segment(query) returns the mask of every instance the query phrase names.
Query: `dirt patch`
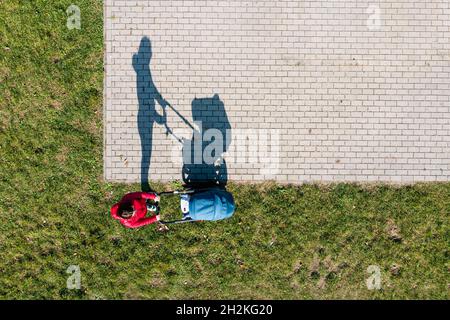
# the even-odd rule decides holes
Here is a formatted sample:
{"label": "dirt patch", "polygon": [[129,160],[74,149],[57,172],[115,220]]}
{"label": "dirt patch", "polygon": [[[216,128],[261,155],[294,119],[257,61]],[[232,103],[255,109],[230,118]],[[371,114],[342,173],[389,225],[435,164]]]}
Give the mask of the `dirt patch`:
{"label": "dirt patch", "polygon": [[314,256],[313,260],[309,268],[310,273],[309,273],[311,278],[316,278],[320,276],[320,260],[318,256]]}
{"label": "dirt patch", "polygon": [[400,233],[400,229],[391,218],[387,222],[386,231],[389,238],[391,240],[395,242],[400,242],[402,241],[402,237]]}
{"label": "dirt patch", "polygon": [[326,277],[324,276],[320,278],[317,284],[317,288],[322,290],[323,289],[327,288],[326,287]]}
{"label": "dirt patch", "polygon": [[160,288],[165,287],[167,283],[166,281],[161,274],[153,274],[152,279],[151,277],[150,283],[149,283],[152,288]]}
{"label": "dirt patch", "polygon": [[298,273],[303,266],[303,265],[302,261],[299,260],[295,262],[293,268],[293,273]]}
{"label": "dirt patch", "polygon": [[52,102],[51,100],[50,107],[52,107],[54,109],[60,111],[58,110],[62,110],[62,103],[60,101],[54,100]]}
{"label": "dirt patch", "polygon": [[68,155],[70,151],[70,149],[68,147],[64,146],[60,149],[60,152],[56,155],[56,159],[60,164],[64,164],[67,160]]}
{"label": "dirt patch", "polygon": [[6,67],[0,67],[0,83],[4,82],[9,76],[10,72],[10,70]]}

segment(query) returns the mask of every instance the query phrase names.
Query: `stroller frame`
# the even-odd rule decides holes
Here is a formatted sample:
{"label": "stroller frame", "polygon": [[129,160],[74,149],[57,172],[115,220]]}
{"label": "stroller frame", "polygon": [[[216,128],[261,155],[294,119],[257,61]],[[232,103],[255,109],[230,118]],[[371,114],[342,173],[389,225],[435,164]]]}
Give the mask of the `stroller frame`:
{"label": "stroller frame", "polygon": [[[184,190],[179,190],[169,191],[158,193],[159,197],[165,196],[184,195],[188,195],[206,191],[213,189],[217,189],[218,188],[223,189],[223,186],[217,185],[215,186],[200,188],[188,188]],[[178,224],[194,222],[198,222],[198,220],[193,220],[189,218],[187,219],[183,219],[167,221],[161,220],[159,221],[160,223],[165,225],[172,224]]]}

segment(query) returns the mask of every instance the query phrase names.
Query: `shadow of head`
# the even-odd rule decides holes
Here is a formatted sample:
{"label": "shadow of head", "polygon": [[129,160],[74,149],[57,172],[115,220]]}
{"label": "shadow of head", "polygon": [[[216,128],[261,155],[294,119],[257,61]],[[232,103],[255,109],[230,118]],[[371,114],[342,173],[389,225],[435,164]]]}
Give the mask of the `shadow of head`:
{"label": "shadow of head", "polygon": [[148,66],[152,57],[152,47],[151,42],[149,38],[145,36],[141,40],[138,52],[137,53],[133,55],[133,59],[132,64],[135,69],[140,69],[142,65],[143,66]]}

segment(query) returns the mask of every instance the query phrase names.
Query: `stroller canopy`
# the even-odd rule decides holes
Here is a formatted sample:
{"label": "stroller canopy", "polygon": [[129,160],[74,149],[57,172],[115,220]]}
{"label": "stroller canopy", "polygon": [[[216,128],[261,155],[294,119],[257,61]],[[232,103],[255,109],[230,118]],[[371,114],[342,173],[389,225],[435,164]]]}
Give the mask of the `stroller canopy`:
{"label": "stroller canopy", "polygon": [[210,190],[195,194],[191,198],[189,204],[189,215],[192,220],[220,220],[225,219],[231,217],[234,213],[235,209],[235,205],[234,200],[231,194],[225,190],[215,189]]}

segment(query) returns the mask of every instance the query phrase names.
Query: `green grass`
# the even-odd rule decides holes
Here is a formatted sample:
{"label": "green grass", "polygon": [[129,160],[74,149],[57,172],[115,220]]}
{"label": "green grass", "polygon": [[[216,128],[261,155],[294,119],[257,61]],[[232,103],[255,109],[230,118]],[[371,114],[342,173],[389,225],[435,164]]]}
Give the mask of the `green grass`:
{"label": "green grass", "polygon": [[[174,226],[168,233],[158,233],[153,226],[136,230],[127,230],[108,216],[109,207],[126,192],[139,189],[138,185],[106,184],[102,179],[102,99],[103,61],[102,1],[77,0],[82,12],[82,30],[67,30],[65,9],[73,2],[60,0],[0,1],[0,298],[74,299],[171,298],[272,298],[276,299],[345,298],[379,299],[449,298],[449,240],[450,184],[422,184],[400,187],[378,185],[362,186],[347,184],[327,185],[281,186],[271,183],[260,185],[230,185],[238,206],[235,216],[227,221]],[[381,267],[382,291],[369,291],[365,284],[369,264]],[[82,290],[68,290],[66,269],[71,265],[79,265],[82,273]],[[164,205],[174,211],[177,204],[173,198]],[[157,190],[171,187],[155,184]]]}

